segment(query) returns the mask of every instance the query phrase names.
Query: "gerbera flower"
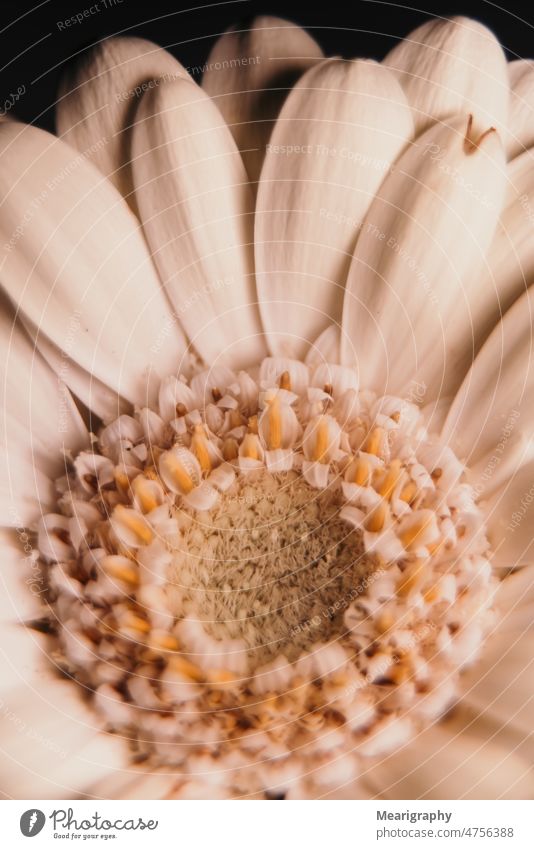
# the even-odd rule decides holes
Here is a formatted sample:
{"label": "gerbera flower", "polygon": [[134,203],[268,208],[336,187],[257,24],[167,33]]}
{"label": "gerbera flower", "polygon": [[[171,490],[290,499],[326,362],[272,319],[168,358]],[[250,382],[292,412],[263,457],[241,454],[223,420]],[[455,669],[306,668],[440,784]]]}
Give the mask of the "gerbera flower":
{"label": "gerbera flower", "polygon": [[462,18],[425,24],[392,50],[384,61],[325,59],[307,33],[275,18],[224,34],[209,56],[200,88],[170,54],[139,38],[103,41],[68,71],[57,104],[58,138],[31,126],[5,122],[0,128],[3,412],[2,532],[4,593],[3,794],[19,797],[450,797],[532,797],[529,703],[531,699],[532,544],[528,512],[533,498],[531,327],[532,215],[533,72],[530,63],[508,63],[491,32]]}

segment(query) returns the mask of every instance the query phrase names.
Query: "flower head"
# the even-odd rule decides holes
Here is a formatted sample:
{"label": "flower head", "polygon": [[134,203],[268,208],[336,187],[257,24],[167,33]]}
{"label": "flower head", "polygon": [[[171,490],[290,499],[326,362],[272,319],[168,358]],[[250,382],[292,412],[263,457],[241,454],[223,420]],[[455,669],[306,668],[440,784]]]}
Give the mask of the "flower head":
{"label": "flower head", "polygon": [[[424,24],[380,62],[325,59],[310,36],[283,21],[262,17],[244,34],[231,29],[215,46],[200,88],[168,53],[140,39],[110,39],[93,48],[67,75],[57,109],[58,138],[19,123],[0,126],[0,219],[4,234],[3,287],[13,306],[2,309],[5,445],[2,493],[3,524],[18,530],[18,542],[4,535],[5,556],[20,568],[20,542],[27,550],[25,591],[14,598],[29,646],[22,662],[56,667],[39,696],[49,703],[50,739],[62,741],[78,766],[53,780],[79,794],[126,796],[132,771],[145,796],[193,798],[403,794],[456,795],[433,756],[446,739],[449,754],[492,738],[483,719],[470,732],[465,716],[476,708],[496,722],[514,705],[521,721],[521,693],[491,673],[496,631],[517,667],[516,643],[523,647],[521,604],[531,610],[532,546],[525,523],[532,472],[533,377],[530,362],[532,294],[524,285],[533,260],[525,217],[530,175],[531,116],[518,104],[533,83],[531,69],[507,64],[495,37],[479,24],[461,18]],[[484,744],[493,759],[505,751],[508,769],[499,794],[532,795],[522,760],[501,730],[501,740]],[[465,780],[461,795],[496,793],[481,756]],[[80,731],[55,732],[63,708]],[[444,787],[430,788],[425,769],[430,757]],[[292,81],[288,89],[277,87],[274,66]],[[262,61],[230,62],[237,50]],[[36,778],[34,797],[53,792]]]}

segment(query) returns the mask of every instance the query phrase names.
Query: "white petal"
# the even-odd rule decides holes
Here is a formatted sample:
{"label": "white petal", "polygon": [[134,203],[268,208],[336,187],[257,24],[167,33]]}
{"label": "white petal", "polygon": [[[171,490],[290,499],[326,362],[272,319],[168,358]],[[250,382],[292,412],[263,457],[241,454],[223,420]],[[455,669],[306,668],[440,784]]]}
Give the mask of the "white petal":
{"label": "white petal", "polygon": [[534,228],[534,168],[533,151],[527,150],[508,166],[507,193],[499,221],[475,290],[472,305],[473,339],[475,351],[479,349],[499,319],[530,284],[534,274],[534,241],[532,237]]}
{"label": "white petal", "polygon": [[503,150],[496,133],[490,132],[477,148],[466,139],[467,121],[458,116],[450,125],[435,124],[396,163],[394,171],[385,181],[370,209],[356,248],[348,279],[344,305],[341,349],[342,363],[358,366],[362,386],[381,392],[412,396],[414,383],[425,386],[427,402],[446,392],[461,379],[458,364],[471,344],[470,304],[473,280],[485,257],[502,204],[505,176]]}
{"label": "white petal", "polygon": [[353,249],[365,215],[375,193],[412,134],[412,122],[409,107],[397,81],[382,65],[366,60],[328,60],[309,70],[290,93],[271,136],[259,187],[255,231],[257,277],[261,311],[271,351],[285,356],[300,357],[328,324],[340,318],[344,285]]}
{"label": "white petal", "polygon": [[265,353],[254,282],[252,241],[253,225],[253,201],[244,166],[230,133],[217,109],[206,94],[192,83],[176,79],[145,93],[138,109],[132,144],[134,184],[143,227],[167,293],[192,343],[207,363],[245,367],[259,361]]}
{"label": "white petal", "polygon": [[534,538],[532,532],[532,513],[534,501],[534,462],[530,461],[516,469],[511,470],[511,477],[501,486],[484,506],[487,519],[488,536],[492,550],[491,561],[493,566],[508,569],[529,563],[534,563]]}
{"label": "white petal", "polygon": [[274,121],[277,117],[288,92],[304,71],[322,58],[322,51],[312,37],[298,26],[277,17],[263,16],[253,19],[247,28],[231,27],[217,40],[208,57],[202,80],[202,87],[214,100],[230,129],[242,156],[252,186],[257,183]]}
{"label": "white petal", "polygon": [[52,372],[33,346],[24,330],[12,318],[5,305],[0,311],[0,354],[3,395],[3,413],[1,418],[0,487],[1,524],[15,527],[29,525],[39,518],[42,510],[47,511],[53,508],[55,500],[53,480],[65,472],[64,452],[70,450],[76,452],[89,442],[88,433],[66,387]]}
{"label": "white petal", "polygon": [[142,404],[151,393],[151,382],[178,368],[185,349],[184,339],[165,298],[136,220],[119,194],[81,155],[76,155],[68,145],[36,127],[5,123],[0,126],[0,187],[1,191],[0,228],[7,255],[3,264],[2,283],[21,310],[60,350],[67,346],[73,361],[129,401]]}
{"label": "white petal", "polygon": [[367,773],[366,780],[379,798],[396,799],[522,799],[531,798],[534,791],[534,784],[531,777],[530,764],[507,747],[491,739],[491,730],[481,722],[473,723],[471,716],[458,711],[451,720],[432,726],[389,757],[384,758]]}
{"label": "white petal", "polygon": [[454,17],[449,20],[437,18],[426,22],[405,37],[384,59],[385,64],[396,72],[413,109],[417,134],[422,132],[435,121],[440,121],[456,114],[473,114],[477,131],[481,132],[489,126],[495,126],[505,138],[509,95],[507,63],[501,46],[491,31],[478,22],[464,17]]}
{"label": "white petal", "polygon": [[101,418],[105,422],[112,421],[122,413],[129,411],[130,405],[105,384],[79,366],[71,356],[68,344],[61,350],[41,332],[26,318],[24,324],[36,347],[59,378],[65,381],[74,395],[92,412]]}
{"label": "white petal", "polygon": [[340,357],[339,349],[340,345],[340,330],[338,326],[331,324],[325,329],[311,345],[305,359],[305,363],[311,368],[317,365],[325,362],[332,363],[339,363]]}
{"label": "white petal", "polygon": [[534,755],[534,747],[532,743],[532,710],[534,702],[534,662],[532,658],[532,632],[534,596],[533,568],[527,567],[519,572],[504,578],[495,597],[503,618],[497,620],[492,634],[489,639],[482,658],[464,678],[466,695],[464,699],[472,711],[480,714],[511,736],[510,746],[519,748],[522,743],[527,743],[531,760]]}
{"label": "white petal", "polygon": [[[496,327],[476,358],[453,402],[442,432],[442,437],[451,443],[458,456],[465,460],[472,469],[474,482],[478,480],[483,490],[487,490],[494,472],[506,463],[509,452],[519,465],[530,457],[528,446],[531,439],[534,408],[534,368],[532,362],[532,317],[534,313],[534,291],[531,289],[524,293]],[[517,452],[517,447],[524,439],[524,447]],[[515,472],[512,466],[507,474]]]}
{"label": "white petal", "polygon": [[519,155],[526,149],[534,146],[534,60],[516,60],[508,64],[508,68],[510,87],[510,101],[509,130],[506,147],[508,157],[510,161]]}
{"label": "white petal", "polygon": [[57,134],[96,165],[124,196],[135,211],[135,201],[129,160],[132,116],[137,102],[144,91],[159,84],[159,78],[188,77],[187,72],[169,52],[142,38],[119,37],[105,39],[81,54],[68,68],[61,81],[56,108]]}

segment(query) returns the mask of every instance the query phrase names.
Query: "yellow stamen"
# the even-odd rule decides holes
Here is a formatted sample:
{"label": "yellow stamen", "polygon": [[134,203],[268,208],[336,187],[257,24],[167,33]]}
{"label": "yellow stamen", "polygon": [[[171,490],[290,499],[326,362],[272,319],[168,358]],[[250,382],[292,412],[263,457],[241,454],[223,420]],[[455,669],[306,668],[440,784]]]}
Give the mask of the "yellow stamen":
{"label": "yellow stamen", "polygon": [[258,430],[258,419],[257,415],[253,415],[255,416],[251,416],[248,420],[248,428],[249,432],[257,435],[259,431]]}
{"label": "yellow stamen", "polygon": [[191,449],[197,458],[203,472],[208,473],[211,471],[212,465],[208,448],[208,442],[202,425],[195,425],[194,432],[191,442]]}
{"label": "yellow stamen", "polygon": [[118,468],[114,469],[114,477],[116,486],[119,492],[124,495],[128,494],[129,489],[130,485],[130,480],[128,476],[125,472]]}
{"label": "yellow stamen", "polygon": [[147,479],[142,475],[138,475],[134,480],[132,484],[132,490],[142,512],[146,514],[157,508],[159,504],[152,487],[148,483]]}
{"label": "yellow stamen", "polygon": [[259,460],[260,458],[258,444],[258,440],[255,434],[250,433],[245,435],[241,447],[241,452],[244,457],[255,460]]}
{"label": "yellow stamen", "polygon": [[365,446],[364,450],[368,453],[376,456],[380,456],[382,446],[384,437],[384,430],[380,427],[376,427],[371,431],[370,431],[365,442]]}
{"label": "yellow stamen", "polygon": [[413,590],[417,588],[422,581],[424,576],[424,571],[425,561],[420,559],[409,565],[402,574],[402,575],[397,586],[397,595],[404,597],[410,594]]}
{"label": "yellow stamen", "polygon": [[363,486],[368,486],[371,480],[372,474],[372,469],[371,464],[368,458],[360,456],[355,462],[354,475],[353,482],[358,485]]}
{"label": "yellow stamen", "polygon": [[402,475],[402,462],[398,459],[394,459],[391,463],[382,481],[378,491],[384,498],[390,499]]}
{"label": "yellow stamen", "polygon": [[313,457],[314,461],[323,463],[327,462],[326,455],[329,447],[328,432],[328,425],[326,420],[322,419],[317,426],[316,433],[315,445],[313,453]]}
{"label": "yellow stamen", "polygon": [[132,510],[128,509],[121,505],[117,505],[114,512],[114,516],[129,530],[136,536],[139,542],[149,545],[153,538],[153,532],[146,522]]}
{"label": "yellow stamen", "polygon": [[413,524],[400,534],[400,538],[405,548],[408,548],[419,541],[420,545],[420,539],[424,534],[432,520],[432,516],[426,516],[425,518],[414,522]]}
{"label": "yellow stamen", "polygon": [[387,506],[385,501],[381,501],[368,515],[365,524],[367,531],[375,533],[379,532],[383,529],[387,513]]}
{"label": "yellow stamen", "polygon": [[136,587],[139,583],[139,577],[138,570],[133,566],[131,562],[125,563],[123,557],[111,555],[102,559],[101,564],[105,572],[112,577]]}
{"label": "yellow stamen", "polygon": [[183,464],[177,459],[175,455],[169,452],[165,458],[166,466],[175,483],[176,487],[184,494],[188,494],[193,490],[195,485],[191,476],[185,468]]}
{"label": "yellow stamen", "polygon": [[205,678],[200,668],[181,655],[172,658],[170,664],[170,668],[175,671],[194,681],[200,682]]}
{"label": "yellow stamen", "polygon": [[281,422],[281,418],[279,400],[277,396],[269,403],[268,417],[268,434],[269,434],[267,442],[270,450],[275,450],[280,448],[282,443]]}
{"label": "yellow stamen", "polygon": [[417,493],[417,487],[414,481],[409,481],[403,488],[400,495],[400,499],[407,503],[411,503],[414,499]]}
{"label": "yellow stamen", "polygon": [[289,371],[284,371],[281,375],[279,381],[279,388],[283,390],[290,391],[291,389],[291,380]]}
{"label": "yellow stamen", "polygon": [[159,631],[153,631],[150,636],[150,646],[155,649],[160,649],[166,651],[177,651],[179,648],[179,643],[177,639],[174,635],[167,632],[157,630]]}
{"label": "yellow stamen", "polygon": [[150,631],[150,626],[148,622],[140,617],[133,610],[128,610],[122,619],[121,626],[129,630],[134,630],[145,634]]}

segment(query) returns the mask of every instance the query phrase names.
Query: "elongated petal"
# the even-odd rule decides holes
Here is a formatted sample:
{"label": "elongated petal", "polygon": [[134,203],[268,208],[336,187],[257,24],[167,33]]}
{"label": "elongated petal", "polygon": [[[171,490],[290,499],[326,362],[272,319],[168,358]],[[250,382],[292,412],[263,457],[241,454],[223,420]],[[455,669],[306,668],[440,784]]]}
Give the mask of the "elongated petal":
{"label": "elongated petal", "polygon": [[507,188],[504,206],[486,260],[481,270],[478,283],[474,291],[473,308],[473,340],[476,353],[499,319],[534,280],[534,150],[527,150],[508,165]]}
{"label": "elongated petal", "polygon": [[534,567],[527,567],[503,579],[496,596],[496,602],[501,615],[486,646],[482,660],[465,676],[465,701],[472,711],[493,722],[497,728],[504,730],[510,736],[510,748],[518,749],[527,747],[530,760],[534,757],[534,744],[532,740],[532,710],[534,706],[534,660],[532,656],[532,644],[534,613]]}
{"label": "elongated petal", "polygon": [[129,164],[131,125],[137,101],[144,91],[159,83],[159,78],[188,77],[187,72],[170,53],[146,39],[126,37],[104,39],[80,55],[67,69],[61,81],[56,109],[57,134],[92,161],[111,181],[135,210],[131,172]]}
{"label": "elongated petal", "polygon": [[502,48],[492,32],[478,22],[464,17],[453,17],[449,21],[441,18],[425,22],[402,40],[384,59],[385,64],[396,72],[413,109],[416,133],[422,132],[435,121],[440,121],[456,114],[473,113],[476,132],[482,132],[489,126],[494,126],[505,136],[508,112],[509,90],[507,64]]}
{"label": "elongated petal", "polygon": [[247,27],[232,27],[219,38],[208,56],[202,80],[202,87],[214,100],[226,121],[241,153],[250,180],[255,190],[265,155],[265,148],[271,134],[274,121],[278,115],[288,92],[297,80],[309,67],[322,58],[322,51],[313,38],[298,26],[277,17],[262,16],[252,20]]}
{"label": "elongated petal", "polygon": [[508,158],[512,159],[534,145],[534,60],[518,60],[509,63],[508,67],[510,87],[510,101],[509,130],[506,147]]}
{"label": "elongated petal", "polygon": [[72,359],[68,350],[61,350],[33,325],[31,321],[25,320],[24,324],[37,349],[58,377],[68,383],[71,392],[93,413],[105,422],[112,421],[120,415],[130,410],[130,405],[114,391],[83,369]]}
{"label": "elongated petal", "polygon": [[195,347],[207,362],[242,367],[260,360],[265,353],[254,284],[252,246],[252,197],[241,158],[229,131],[217,109],[207,95],[193,83],[173,80],[147,92],[141,101],[133,138],[133,168],[136,191],[143,226],[157,266],[175,310]]}
{"label": "elongated petal", "polygon": [[382,186],[365,220],[350,269],[345,297],[341,346],[342,362],[349,365],[356,360],[363,385],[380,392],[398,394],[409,392],[414,383],[423,384],[425,403],[446,395],[460,382],[459,365],[467,359],[464,371],[468,368],[471,342],[471,302],[474,296],[473,286],[493,234],[502,204],[505,178],[503,149],[496,133],[491,132],[478,143],[466,134],[466,118],[458,117],[449,125],[436,123],[401,158]]}
{"label": "elongated petal", "polygon": [[365,215],[380,184],[412,134],[412,121],[407,101],[393,75],[377,63],[361,60],[350,61],[330,60],[318,65],[306,73],[288,96],[269,142],[258,194],[255,237],[257,277],[262,315],[273,354],[299,357],[327,326],[340,319],[345,281],[353,249]]}
{"label": "elongated petal", "polygon": [[67,349],[71,357],[79,366],[131,402],[146,406],[150,380],[178,370],[185,347],[184,338],[162,290],[137,221],[119,194],[99,172],[60,140],[34,127],[6,123],[0,127],[0,237],[6,253],[2,273],[2,284],[24,315],[61,350]]}
{"label": "elongated petal", "polygon": [[50,510],[54,503],[54,488],[52,480],[64,473],[65,463],[63,454],[67,450],[79,451],[89,440],[87,431],[64,383],[56,377],[35,349],[25,332],[4,307],[0,312],[0,355],[3,398],[1,420],[0,485],[0,521],[3,526],[21,527],[35,522],[44,510]]}
{"label": "elongated petal", "polygon": [[534,564],[534,542],[531,513],[534,503],[534,461],[531,460],[511,471],[511,476],[494,494],[485,506],[487,517],[488,536],[492,550],[492,566],[507,569],[526,564]]}
{"label": "elongated petal", "polygon": [[530,289],[522,295],[496,327],[480,351],[454,400],[444,425],[442,436],[452,444],[459,457],[466,460],[480,493],[489,494],[497,477],[500,486],[525,463],[532,459],[531,445],[534,428],[534,372],[532,352],[533,340],[534,290]]}
{"label": "elongated petal", "polygon": [[468,712],[457,710],[450,720],[431,727],[393,755],[382,760],[367,773],[366,781],[380,798],[397,799],[525,799],[533,797],[534,787],[528,760],[516,754],[509,746],[491,738],[491,729],[482,721],[475,722]]}

